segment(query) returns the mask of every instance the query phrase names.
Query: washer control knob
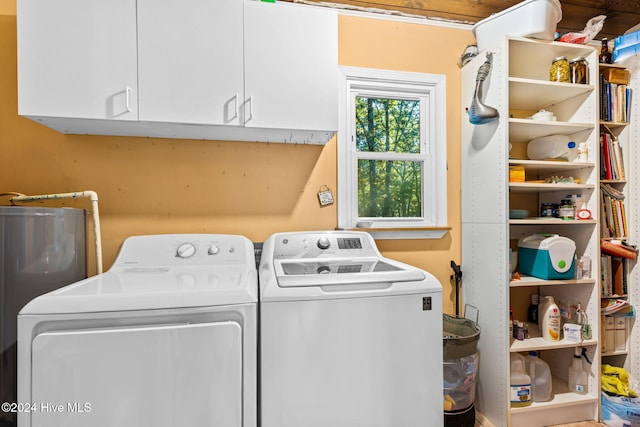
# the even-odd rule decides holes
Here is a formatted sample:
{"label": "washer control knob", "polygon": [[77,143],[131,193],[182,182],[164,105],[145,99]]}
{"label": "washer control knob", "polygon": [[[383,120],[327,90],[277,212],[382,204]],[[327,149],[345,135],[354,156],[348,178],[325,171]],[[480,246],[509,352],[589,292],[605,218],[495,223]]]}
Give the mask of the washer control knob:
{"label": "washer control knob", "polygon": [[320,237],[317,242],[317,244],[318,248],[323,249],[321,250],[327,249],[331,246],[330,241],[328,237]]}
{"label": "washer control knob", "polygon": [[209,247],[208,252],[208,254],[211,255],[215,255],[219,253],[220,251],[220,247],[214,244],[213,244]]}
{"label": "washer control knob", "polygon": [[176,251],[176,257],[182,258],[184,259],[192,257],[196,252],[196,250],[195,246],[191,243],[184,243],[180,245],[179,245]]}
{"label": "washer control knob", "polygon": [[317,268],[317,274],[330,274],[331,270],[329,266],[325,265],[322,265]]}

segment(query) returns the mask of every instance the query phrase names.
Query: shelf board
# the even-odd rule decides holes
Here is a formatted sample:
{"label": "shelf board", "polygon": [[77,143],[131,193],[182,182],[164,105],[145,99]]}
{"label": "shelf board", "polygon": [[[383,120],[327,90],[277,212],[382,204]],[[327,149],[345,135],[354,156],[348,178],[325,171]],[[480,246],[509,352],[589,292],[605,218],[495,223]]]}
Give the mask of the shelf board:
{"label": "shelf board", "polygon": [[527,142],[533,139],[550,135],[560,134],[569,135],[577,132],[594,129],[594,123],[578,123],[554,121],[542,121],[529,119],[509,118],[509,140],[512,142]]}
{"label": "shelf board", "polygon": [[620,184],[625,184],[628,182],[625,180],[600,180],[600,183],[613,184],[611,185]]}
{"label": "shelf board", "polygon": [[592,184],[560,184],[544,183],[510,182],[509,185],[509,190],[513,192],[523,193],[532,192],[542,192],[565,191],[573,192],[579,190],[592,190],[596,187]]}
{"label": "shelf board", "polygon": [[616,122],[600,121],[599,124],[602,125],[609,127],[615,128],[620,127],[624,127],[628,125],[628,123],[624,122]]}
{"label": "shelf board", "polygon": [[562,172],[581,169],[593,169],[596,164],[591,162],[587,163],[578,162],[558,161],[532,160],[509,159],[509,166],[524,166],[526,170],[537,174],[542,173]]}
{"label": "shelf board", "polygon": [[575,393],[569,391],[568,386],[566,382],[556,377],[552,377],[552,384],[553,396],[551,400],[546,402],[534,402],[528,407],[509,408],[512,414],[519,414],[527,412],[540,411],[555,407],[562,407],[590,403],[597,404],[599,398],[589,394],[582,395]]}
{"label": "shelf board", "polygon": [[614,64],[598,63],[598,66],[600,69],[611,68],[626,69],[627,67],[618,64]]}
{"label": "shelf board", "polygon": [[595,90],[595,86],[591,85],[555,82],[533,79],[514,77],[509,77],[509,108],[513,110],[526,110],[535,111],[547,108],[560,102],[586,94]]}
{"label": "shelf board", "polygon": [[586,220],[564,220],[559,218],[555,218],[535,217],[537,218],[514,219],[510,219],[509,222],[510,225],[546,225],[579,226],[589,224],[593,225],[598,223],[598,221],[594,219]]}
{"label": "shelf board", "polygon": [[595,284],[595,279],[586,279],[546,280],[530,276],[522,275],[521,280],[515,281],[510,282],[510,288],[525,287],[549,286],[552,285],[590,285]]}
{"label": "shelf board", "polygon": [[613,356],[627,355],[629,351],[625,350],[620,350],[622,351],[617,351],[603,352],[601,355],[602,357]]}
{"label": "shelf board", "polygon": [[615,294],[614,295],[606,296],[602,295],[600,296],[601,300],[604,299],[624,299],[628,298],[628,294],[619,295]]}
{"label": "shelf board", "polygon": [[581,347],[590,346],[594,346],[598,344],[598,340],[594,339],[584,340],[579,343],[563,339],[559,341],[549,341],[544,339],[538,326],[538,325],[527,322],[528,324],[530,338],[520,341],[512,338],[510,349],[510,352],[519,352],[545,350],[565,348]]}

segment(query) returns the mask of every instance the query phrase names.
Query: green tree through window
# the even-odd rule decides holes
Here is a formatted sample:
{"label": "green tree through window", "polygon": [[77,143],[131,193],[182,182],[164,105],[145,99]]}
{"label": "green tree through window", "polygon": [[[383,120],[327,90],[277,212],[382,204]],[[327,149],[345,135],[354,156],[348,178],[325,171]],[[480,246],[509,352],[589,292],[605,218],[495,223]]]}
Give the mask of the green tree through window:
{"label": "green tree through window", "polygon": [[[358,213],[360,217],[384,217],[422,217],[422,161],[358,159]],[[356,119],[356,149],[361,152],[400,153],[420,153],[420,100],[414,100],[362,97],[355,97]]]}

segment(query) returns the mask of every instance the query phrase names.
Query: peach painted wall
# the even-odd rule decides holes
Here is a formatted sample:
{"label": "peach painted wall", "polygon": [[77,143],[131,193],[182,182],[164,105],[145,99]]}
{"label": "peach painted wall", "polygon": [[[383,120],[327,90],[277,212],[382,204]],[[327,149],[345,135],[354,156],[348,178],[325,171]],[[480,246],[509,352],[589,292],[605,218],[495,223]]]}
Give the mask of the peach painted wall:
{"label": "peach painted wall", "polygon": [[[217,141],[205,141],[93,136],[63,135],[17,115],[16,26],[15,0],[0,0],[0,193],[10,191],[31,194],[92,190],[98,192],[102,227],[105,269],[111,265],[123,240],[130,235],[162,233],[240,233],[255,241],[262,241],[275,231],[331,229],[336,228],[336,206],[319,207],[316,194],[323,184],[337,192],[336,138],[323,147],[313,146]],[[474,41],[470,31],[351,16],[341,16],[339,22],[339,61],[345,65],[447,74],[447,106],[449,221],[452,231],[440,240],[378,241],[380,248],[388,256],[416,265],[434,273],[444,285],[445,312],[453,312],[453,294],[450,287],[450,259],[460,263],[460,122],[461,118],[459,57],[467,44]],[[65,202],[66,206],[89,207],[85,201]],[[6,204],[7,197],[0,199],[0,204]]]}

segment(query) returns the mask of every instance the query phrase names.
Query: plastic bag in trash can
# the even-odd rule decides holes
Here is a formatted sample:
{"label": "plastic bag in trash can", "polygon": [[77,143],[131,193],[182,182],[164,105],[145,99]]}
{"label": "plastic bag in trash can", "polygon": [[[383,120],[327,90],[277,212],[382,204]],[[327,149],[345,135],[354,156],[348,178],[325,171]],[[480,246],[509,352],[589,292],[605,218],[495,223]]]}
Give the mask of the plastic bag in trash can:
{"label": "plastic bag in trash can", "polygon": [[476,380],[479,364],[479,356],[477,352],[475,354],[456,359],[444,360],[443,370],[444,384],[443,390],[445,411],[457,411],[467,408],[473,404],[475,398]]}
{"label": "plastic bag in trash can", "polygon": [[465,318],[458,318],[443,313],[443,357],[445,360],[456,359],[475,354],[477,351],[477,345],[480,335],[480,329],[477,323]]}
{"label": "plastic bag in trash can", "polygon": [[603,392],[601,399],[602,422],[606,425],[612,427],[640,427],[640,398],[636,398],[620,396],[610,396]]}

